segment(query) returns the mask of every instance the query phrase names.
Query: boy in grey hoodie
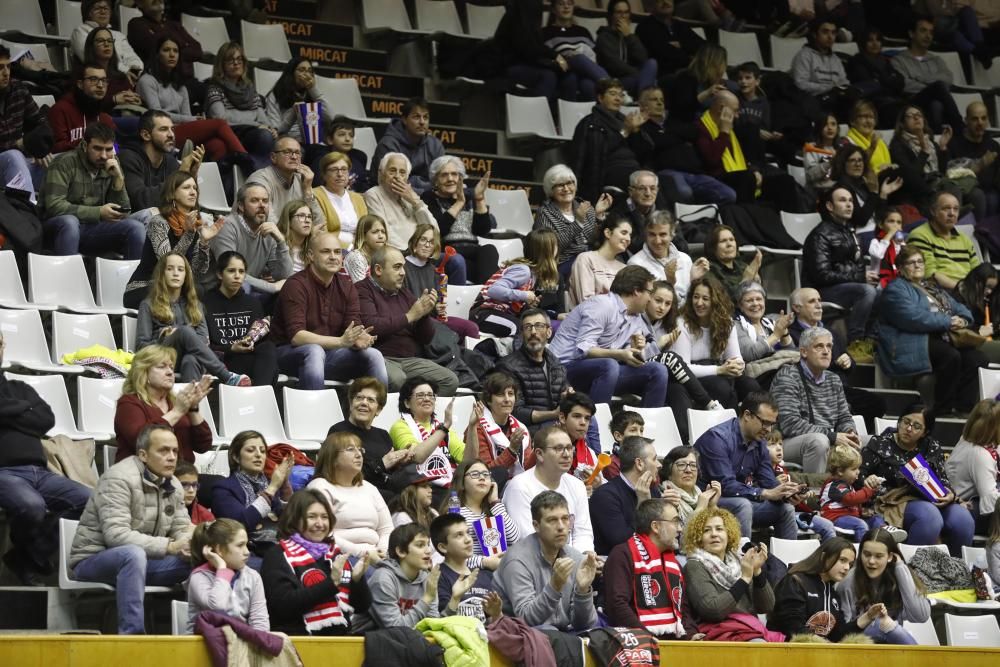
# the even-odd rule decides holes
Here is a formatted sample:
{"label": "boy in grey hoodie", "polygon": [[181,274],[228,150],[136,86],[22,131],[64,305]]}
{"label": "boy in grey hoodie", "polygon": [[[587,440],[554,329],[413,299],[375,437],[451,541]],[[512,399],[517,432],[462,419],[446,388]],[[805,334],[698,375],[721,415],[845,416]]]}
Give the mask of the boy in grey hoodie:
{"label": "boy in grey hoodie", "polygon": [[504,613],[522,619],[530,626],[550,626],[562,631],[581,631],[597,626],[597,617],[591,585],[597,570],[597,555],[592,552],[583,553],[566,545],[570,528],[570,517],[567,502],[559,492],[547,490],[537,495],[531,502],[531,511],[535,533],[521,539],[506,552],[494,576],[494,587],[500,593]]}
{"label": "boy in grey hoodie", "polygon": [[437,591],[440,572],[437,565],[432,567],[431,555],[432,551],[430,538],[425,528],[413,523],[399,526],[390,534],[388,548],[389,556],[375,565],[368,582],[372,600],[368,613],[359,613],[356,624],[364,628],[370,619],[379,629],[398,626],[413,627],[424,617],[439,617]]}

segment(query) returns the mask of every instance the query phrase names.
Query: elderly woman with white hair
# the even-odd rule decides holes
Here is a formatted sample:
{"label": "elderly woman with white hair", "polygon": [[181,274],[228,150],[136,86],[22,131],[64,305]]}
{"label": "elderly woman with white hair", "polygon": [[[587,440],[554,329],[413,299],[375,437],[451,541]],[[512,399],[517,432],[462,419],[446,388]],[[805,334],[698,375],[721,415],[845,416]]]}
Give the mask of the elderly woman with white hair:
{"label": "elderly woman with white hair", "polygon": [[414,233],[418,224],[425,223],[437,228],[437,223],[426,204],[408,182],[412,164],[407,156],[398,152],[389,152],[384,155],[379,164],[378,171],[378,185],[365,192],[364,197],[369,213],[377,216],[385,222],[388,237],[387,244],[406,254],[410,238]]}
{"label": "elderly woman with white hair", "polygon": [[569,277],[573,263],[578,255],[589,250],[591,243],[596,236],[598,220],[604,218],[612,203],[611,195],[603,193],[595,206],[589,202],[577,199],[577,178],[573,171],[565,164],[558,164],[548,169],[543,177],[543,190],[548,199],[539,207],[535,220],[534,229],[550,229],[555,233],[558,241],[558,256],[557,261],[560,275],[565,279]]}
{"label": "elderly woman with white hair", "polygon": [[797,363],[800,357],[798,349],[789,333],[789,327],[794,321],[794,313],[785,314],[783,310],[775,320],[765,317],[766,299],[766,289],[757,281],[742,281],[736,289],[736,330],[741,355],[746,363],[745,374],[756,379],[763,388],[769,386],[775,372],[782,366],[789,363]]}
{"label": "elderly woman with white hair", "polygon": [[458,253],[445,265],[450,281],[457,284],[465,284],[467,275],[471,277],[473,284],[484,284],[498,268],[498,253],[493,245],[480,245],[478,237],[485,236],[496,227],[496,221],[487,204],[485,196],[489,183],[490,172],[486,173],[472,189],[466,188],[464,184],[467,174],[464,164],[460,158],[450,155],[443,155],[433,160],[428,168],[431,188],[423,193],[422,198],[427,204],[438,225],[443,244],[455,249]]}

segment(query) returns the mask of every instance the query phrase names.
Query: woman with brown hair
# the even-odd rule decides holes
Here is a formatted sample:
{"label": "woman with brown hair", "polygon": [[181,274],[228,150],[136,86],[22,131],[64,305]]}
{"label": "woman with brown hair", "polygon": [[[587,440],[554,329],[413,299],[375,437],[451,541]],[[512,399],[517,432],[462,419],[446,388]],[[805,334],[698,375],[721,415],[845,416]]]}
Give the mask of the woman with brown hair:
{"label": "woman with brown hair", "polygon": [[315,477],[306,487],[323,494],[337,513],[337,524],[334,529],[334,535],[339,545],[350,556],[362,556],[373,551],[384,556],[388,547],[388,539],[393,527],[392,519],[384,499],[376,487],[363,479],[364,449],[360,438],[351,432],[335,432],[330,434],[324,442],[316,461]]}
{"label": "woman with brown hair", "polygon": [[323,156],[318,165],[318,174],[323,184],[312,189],[327,222],[327,232],[338,234],[343,248],[349,248],[355,241],[355,234],[361,219],[368,215],[368,209],[362,194],[349,190],[351,176],[352,160],[347,154],[337,151],[332,151]]}
{"label": "woman with brown hair", "polygon": [[120,461],[136,453],[136,443],[143,428],[151,424],[169,425],[178,439],[178,459],[194,463],[196,452],[205,452],[212,448],[212,436],[210,428],[199,411],[200,402],[210,390],[213,378],[205,375],[174,394],[176,349],[159,345],[149,345],[135,354],[116,406],[114,423],[117,446],[115,462]]}
{"label": "woman with brown hair", "polygon": [[759,390],[757,382],[744,374],[745,363],[740,350],[733,315],[733,305],[720,283],[709,275],[693,281],[678,322],[680,333],[670,349],[690,367],[693,375],[698,378],[710,396],[727,408],[734,408],[749,392]]}
{"label": "woman with brown hair", "polygon": [[737,288],[742,282],[747,281],[761,282],[759,274],[762,258],[762,254],[759,249],[749,264],[740,257],[739,248],[734,228],[722,224],[713,226],[705,243],[704,256],[708,259],[710,273],[726,290],[730,298],[735,302],[737,298]]}
{"label": "woman with brown hair", "polygon": [[308,204],[303,199],[296,199],[285,204],[279,215],[278,226],[288,246],[291,259],[293,273],[298,272],[306,268],[305,261],[309,242],[315,230],[313,223],[313,214]]}
{"label": "woman with brown hair", "polygon": [[360,218],[354,236],[353,249],[344,257],[344,267],[353,283],[357,283],[370,276],[370,262],[375,251],[386,246],[388,237],[386,224],[382,218],[373,214],[366,214]]}
{"label": "woman with brown hair", "polygon": [[977,402],[963,428],[962,435],[946,462],[946,469],[954,492],[960,500],[970,506],[976,521],[977,533],[988,534],[994,508],[1000,496],[998,485],[997,445],[1000,441],[1000,403],[990,398]]}

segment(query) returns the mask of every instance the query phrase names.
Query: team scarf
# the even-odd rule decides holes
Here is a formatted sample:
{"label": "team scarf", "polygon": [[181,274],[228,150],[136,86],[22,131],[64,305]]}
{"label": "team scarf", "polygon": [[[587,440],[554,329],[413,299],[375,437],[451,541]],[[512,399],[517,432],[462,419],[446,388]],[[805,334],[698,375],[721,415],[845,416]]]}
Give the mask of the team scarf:
{"label": "team scarf", "polygon": [[[510,445],[510,441],[496,421],[488,407],[484,407],[483,414],[479,419],[480,426],[491,442],[493,458],[499,457]],[[514,474],[518,474],[524,471],[523,462],[526,454],[531,446],[531,442],[527,427],[511,414],[508,418],[506,425],[511,433],[520,427],[525,433],[520,453],[516,455],[517,462],[514,467]]]}
{"label": "team scarf", "polygon": [[[888,149],[884,141],[877,134],[873,133],[870,139],[863,136],[857,129],[850,127],[847,134],[847,140],[867,153],[871,152],[869,163],[874,173],[878,173],[882,166],[891,164],[892,160]],[[869,148],[874,142],[874,149]]]}
{"label": "team scarf", "polygon": [[576,441],[575,446],[574,459],[569,472],[585,483],[597,466],[597,458],[593,451],[588,445],[584,437]]}
{"label": "team scarf", "polygon": [[684,583],[682,571],[673,554],[668,552],[661,554],[647,535],[636,533],[629,538],[627,544],[633,562],[634,584],[634,604],[641,625],[657,636],[669,634],[679,637],[685,634],[681,619],[682,600]]}
{"label": "team scarf", "polygon": [[[727,172],[742,171],[747,170],[748,166],[744,156],[738,139],[735,132],[730,132],[730,146],[725,149],[722,156],[723,169]],[[709,133],[710,137],[714,140],[718,138],[720,134],[719,128],[708,110],[702,114],[700,121]]]}
{"label": "team scarf", "polygon": [[900,473],[931,502],[941,502],[950,492],[926,460],[921,454],[917,454],[900,467]]}
{"label": "team scarf", "polygon": [[[323,600],[302,615],[307,632],[311,634],[332,626],[345,626],[349,624],[346,614],[354,612],[349,599],[350,586],[352,578],[352,568],[349,561],[345,561],[338,587],[338,592],[335,600]],[[279,540],[286,560],[300,582],[307,588],[321,584],[329,578],[328,572],[319,567],[314,557],[301,545],[290,539]],[[332,568],[333,561],[341,552],[335,544],[331,544],[329,549],[322,559]]]}
{"label": "team scarf", "polygon": [[[417,472],[431,480],[432,484],[443,487],[450,486],[453,476],[453,467],[449,456],[448,443],[451,433],[447,433],[439,446],[429,455],[425,461],[416,465]],[[422,442],[427,440],[441,423],[436,419],[432,418],[432,429],[430,433],[420,424],[415,421],[411,414],[405,413],[401,417],[404,422],[415,436]]]}
{"label": "team scarf", "polygon": [[323,140],[323,123],[322,102],[316,101],[312,102],[297,102],[295,105],[302,130],[303,142],[307,145],[320,144]]}
{"label": "team scarf", "polygon": [[498,555],[505,552],[508,547],[506,537],[504,521],[502,516],[485,516],[472,522],[472,527],[482,551],[483,555],[488,557]]}

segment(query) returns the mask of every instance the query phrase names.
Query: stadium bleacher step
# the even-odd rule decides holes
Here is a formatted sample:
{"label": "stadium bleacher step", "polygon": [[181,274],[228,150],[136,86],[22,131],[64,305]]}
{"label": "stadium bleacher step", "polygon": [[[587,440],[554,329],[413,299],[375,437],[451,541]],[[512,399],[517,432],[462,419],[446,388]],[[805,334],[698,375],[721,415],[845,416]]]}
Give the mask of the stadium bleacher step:
{"label": "stadium bleacher step", "polygon": [[[400,116],[402,106],[407,98],[391,95],[372,95],[362,94],[362,99],[368,116],[378,118],[395,118]],[[462,124],[461,115],[461,105],[453,102],[447,102],[435,100],[428,100],[432,128],[438,125],[457,126]]]}
{"label": "stadium bleacher step", "polygon": [[[457,151],[469,153],[480,153],[497,154],[499,147],[499,136],[497,130],[443,124],[438,122],[431,111],[431,116],[434,121],[431,125],[431,134],[438,138],[443,144],[448,153]],[[375,128],[376,137],[380,138],[384,134],[386,125]]]}
{"label": "stadium bleacher step", "polygon": [[319,3],[315,0],[264,0],[263,5],[263,9],[265,13],[271,16],[316,16]]}
{"label": "stadium bleacher step", "polygon": [[424,79],[420,77],[395,74],[391,74],[381,71],[358,70],[320,65],[314,69],[318,75],[335,78],[353,78],[357,81],[359,89],[362,94],[382,95],[390,93],[405,98],[424,96]]}
{"label": "stadium bleacher step", "polygon": [[297,41],[323,45],[332,48],[354,46],[353,26],[299,18],[293,18],[289,15],[281,15],[279,16],[271,16],[267,19],[269,24],[279,24],[284,27],[286,36],[289,41]]}
{"label": "stadium bleacher step", "polygon": [[545,198],[541,182],[510,180],[512,179],[502,179],[491,177],[490,184],[491,189],[505,190],[520,189],[527,191],[529,203],[532,207],[536,207],[542,204]]}
{"label": "stadium bleacher step", "polygon": [[487,171],[491,172],[492,177],[502,180],[532,181],[535,177],[534,171],[535,163],[531,159],[483,153],[465,153],[453,149],[453,154],[462,159],[469,177],[474,178],[483,176]]}
{"label": "stadium bleacher step", "polygon": [[311,61],[322,67],[344,68],[382,72],[387,71],[389,66],[389,57],[387,52],[378,50],[362,49],[344,46],[327,45],[320,43],[290,38],[289,45],[293,56],[298,56]]}

